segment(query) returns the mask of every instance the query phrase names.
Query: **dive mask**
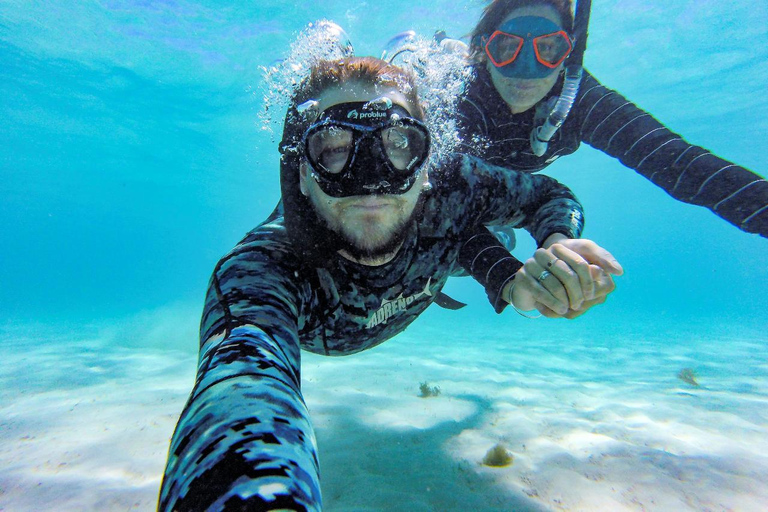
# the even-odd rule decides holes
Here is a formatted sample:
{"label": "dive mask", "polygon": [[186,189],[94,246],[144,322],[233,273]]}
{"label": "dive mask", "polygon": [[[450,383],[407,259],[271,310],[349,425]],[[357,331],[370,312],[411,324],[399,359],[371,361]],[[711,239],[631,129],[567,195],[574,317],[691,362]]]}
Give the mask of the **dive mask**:
{"label": "dive mask", "polygon": [[315,123],[307,129],[303,137],[302,145],[304,153],[312,168],[311,177],[316,181],[323,192],[332,197],[346,197],[358,195],[402,194],[411,189],[429,155],[430,143],[429,132],[424,124],[411,116],[405,108],[394,104],[386,96],[370,102],[354,102],[335,105],[322,112]]}
{"label": "dive mask", "polygon": [[531,16],[510,19],[484,40],[485,51],[490,61],[503,76],[510,78],[538,79],[546,77],[566,59],[572,50],[572,42],[567,33],[553,21],[542,17]]}

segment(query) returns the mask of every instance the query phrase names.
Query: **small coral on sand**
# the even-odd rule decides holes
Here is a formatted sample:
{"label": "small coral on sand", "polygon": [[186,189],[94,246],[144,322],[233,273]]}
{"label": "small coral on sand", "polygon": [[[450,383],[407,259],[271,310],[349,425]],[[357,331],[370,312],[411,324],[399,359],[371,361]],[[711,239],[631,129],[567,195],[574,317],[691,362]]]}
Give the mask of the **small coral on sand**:
{"label": "small coral on sand", "polygon": [[439,386],[430,386],[428,382],[424,382],[420,383],[420,397],[424,398],[433,397],[440,395],[441,391]]}
{"label": "small coral on sand", "polygon": [[678,373],[677,377],[681,380],[695,387],[699,387],[700,385],[697,380],[697,376],[694,370],[690,368],[684,368]]}
{"label": "small coral on sand", "polygon": [[493,467],[503,467],[511,465],[513,462],[513,456],[504,445],[499,443],[490,449],[486,454],[482,462],[482,464]]}

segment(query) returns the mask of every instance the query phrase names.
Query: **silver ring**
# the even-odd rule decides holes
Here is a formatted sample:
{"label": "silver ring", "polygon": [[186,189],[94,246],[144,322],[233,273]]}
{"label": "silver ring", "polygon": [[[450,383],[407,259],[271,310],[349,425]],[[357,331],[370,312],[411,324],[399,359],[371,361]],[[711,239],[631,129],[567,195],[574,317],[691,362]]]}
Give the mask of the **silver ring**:
{"label": "silver ring", "polygon": [[536,280],[538,283],[542,283],[542,281],[551,275],[553,274],[551,272],[544,270]]}

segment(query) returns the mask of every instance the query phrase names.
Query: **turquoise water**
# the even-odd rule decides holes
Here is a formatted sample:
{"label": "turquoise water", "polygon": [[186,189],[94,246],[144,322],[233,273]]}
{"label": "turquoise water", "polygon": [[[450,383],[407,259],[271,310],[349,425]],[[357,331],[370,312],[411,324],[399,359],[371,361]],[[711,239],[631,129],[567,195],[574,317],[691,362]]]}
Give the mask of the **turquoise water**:
{"label": "turquoise water", "polygon": [[[272,210],[279,197],[276,135],[262,129],[263,83],[260,68],[284,57],[296,35],[310,21],[328,17],[345,28],[359,55],[377,54],[392,35],[408,28],[429,35],[440,27],[457,36],[469,32],[483,5],[479,2],[231,2],[116,0],[71,2],[0,0],[0,337],[8,354],[3,364],[2,425],[7,427],[3,444],[18,446],[32,423],[17,422],[19,397],[62,390],[57,399],[66,400],[98,382],[146,382],[147,375],[120,367],[123,356],[145,353],[184,362],[174,375],[180,384],[163,388],[177,401],[159,413],[170,428],[192,383],[197,323],[207,282],[217,259]],[[627,353],[626,359],[607,358],[605,365],[634,363],[641,374],[672,379],[656,389],[675,384],[677,354],[661,357],[679,346],[686,362],[732,393],[760,399],[732,406],[767,441],[766,417],[757,411],[767,396],[768,240],[739,231],[706,210],[680,203],[612,159],[585,146],[549,168],[550,173],[574,189],[586,207],[588,236],[613,252],[627,271],[607,303],[574,322],[529,321],[510,313],[494,316],[478,286],[466,279],[452,281],[448,291],[471,304],[460,312],[428,311],[406,340],[419,339],[434,351],[420,349],[413,357],[447,358],[444,343],[458,333],[490,348],[506,342],[534,355],[538,347],[578,346],[555,364],[514,370],[524,379],[552,371],[575,381],[592,380],[617,387],[623,378],[594,359],[606,346]],[[609,0],[594,3],[586,67],[606,85],[616,89],[692,142],[765,175],[768,140],[768,6],[763,2],[699,0]],[[0,503],[12,487],[25,488],[9,473],[0,474]],[[152,463],[141,504],[156,490],[157,462]],[[114,399],[120,414],[130,418],[133,401]],[[523,240],[516,254],[523,260],[532,252],[532,243]],[[395,346],[384,349],[393,367],[400,367]],[[152,461],[164,459],[162,435]],[[333,430],[319,428],[319,439],[333,439]],[[460,363],[442,361],[460,373]],[[715,398],[702,395],[703,409]],[[37,380],[24,370],[40,372]]]}
{"label": "turquoise water", "polygon": [[[263,95],[260,68],[283,56],[296,33],[310,21],[324,16],[338,21],[347,30],[359,54],[378,53],[391,35],[409,27],[428,34],[440,26],[457,35],[468,32],[479,11],[479,3],[440,2],[434,9],[406,2],[391,5],[326,3],[321,7],[277,2],[220,7],[214,3],[114,1],[69,3],[3,1],[0,21],[2,190],[0,221],[2,323],[98,323],[174,303],[198,306],[214,262],[247,230],[268,214],[278,197],[276,144],[258,120]],[[749,2],[689,2],[669,8],[662,2],[613,1],[595,4],[587,65],[600,80],[618,90],[694,142],[759,172],[764,171],[768,110],[768,48],[759,42],[766,35],[767,7]],[[680,204],[611,159],[586,148],[549,169],[577,192],[587,207],[587,235],[612,250],[628,269],[610,306],[597,313],[603,322],[657,322],[666,315],[702,322],[733,320],[760,328],[766,301],[766,241],[739,232],[705,210]]]}

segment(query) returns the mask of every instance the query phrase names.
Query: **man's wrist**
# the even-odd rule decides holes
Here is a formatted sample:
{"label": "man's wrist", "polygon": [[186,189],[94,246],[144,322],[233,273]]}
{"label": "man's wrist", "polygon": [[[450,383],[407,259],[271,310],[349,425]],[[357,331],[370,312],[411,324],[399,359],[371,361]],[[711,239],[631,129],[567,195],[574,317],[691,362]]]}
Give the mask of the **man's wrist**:
{"label": "man's wrist", "polygon": [[547,237],[541,245],[540,247],[546,249],[550,247],[550,246],[563,240],[571,239],[571,237],[564,234],[560,232],[554,232]]}

